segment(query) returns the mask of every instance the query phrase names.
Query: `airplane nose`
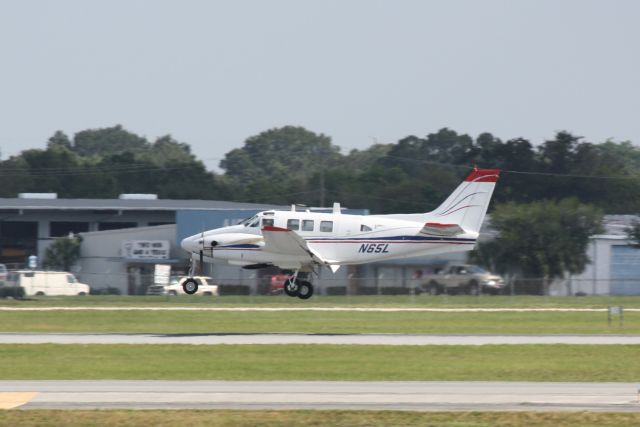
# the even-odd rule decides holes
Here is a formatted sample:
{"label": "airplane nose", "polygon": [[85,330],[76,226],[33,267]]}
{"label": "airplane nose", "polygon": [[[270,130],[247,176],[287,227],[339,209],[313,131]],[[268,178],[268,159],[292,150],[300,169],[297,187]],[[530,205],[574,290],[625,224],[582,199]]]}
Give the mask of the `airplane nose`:
{"label": "airplane nose", "polygon": [[185,251],[189,252],[193,252],[194,243],[193,236],[185,238],[181,242],[181,246]]}

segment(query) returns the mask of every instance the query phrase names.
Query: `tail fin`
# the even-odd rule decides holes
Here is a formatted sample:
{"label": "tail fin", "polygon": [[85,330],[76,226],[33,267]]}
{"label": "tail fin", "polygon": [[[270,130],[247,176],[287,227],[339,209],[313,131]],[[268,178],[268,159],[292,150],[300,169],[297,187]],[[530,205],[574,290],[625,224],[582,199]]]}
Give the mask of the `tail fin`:
{"label": "tail fin", "polygon": [[466,232],[479,232],[481,226],[489,205],[493,191],[499,176],[500,170],[479,169],[475,168],[446,200],[435,210],[425,215],[428,221],[425,227],[429,229],[453,228],[456,224]]}

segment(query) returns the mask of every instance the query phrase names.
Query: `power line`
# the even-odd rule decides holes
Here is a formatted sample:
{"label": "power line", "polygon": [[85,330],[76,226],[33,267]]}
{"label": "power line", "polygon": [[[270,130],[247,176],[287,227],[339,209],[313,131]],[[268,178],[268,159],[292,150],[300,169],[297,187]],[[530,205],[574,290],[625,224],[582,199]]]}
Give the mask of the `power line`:
{"label": "power line", "polygon": [[[194,167],[194,163],[177,165],[154,166],[147,163],[133,163],[122,165],[115,164],[111,165],[81,166],[77,168],[69,167],[41,167],[37,168],[25,167],[6,167],[0,166],[0,176],[9,177],[15,176],[19,177],[24,175],[46,177],[82,175],[131,173],[173,171],[187,169]],[[579,179],[622,180],[639,180],[640,176],[617,176],[589,175],[549,172],[513,170],[505,169],[500,172],[506,174],[552,177]],[[458,164],[387,155],[378,158],[387,158],[436,166],[460,169],[470,171],[473,167]],[[199,164],[221,159],[221,158],[212,157],[199,160]]]}
{"label": "power line", "polygon": [[[640,176],[613,176],[591,175],[586,175],[570,174],[549,172],[525,171],[502,169],[500,173],[507,174],[536,175],[539,176],[564,177],[568,178],[589,179],[626,180],[635,180],[640,179]],[[402,157],[398,156],[385,155],[384,157],[400,160],[430,164],[438,166],[443,166],[468,170],[472,170],[473,166],[467,166],[450,163],[430,161],[428,160]]]}

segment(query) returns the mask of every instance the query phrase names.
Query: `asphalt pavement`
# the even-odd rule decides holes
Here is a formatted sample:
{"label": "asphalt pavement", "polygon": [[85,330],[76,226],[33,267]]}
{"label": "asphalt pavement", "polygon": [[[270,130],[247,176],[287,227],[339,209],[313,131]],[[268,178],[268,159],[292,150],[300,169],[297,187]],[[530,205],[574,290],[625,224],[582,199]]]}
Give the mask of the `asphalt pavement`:
{"label": "asphalt pavement", "polygon": [[325,381],[126,381],[0,381],[0,407],[28,409],[269,409],[365,409],[388,410],[441,411],[640,411],[636,385],[631,383],[562,383],[522,382],[376,382]]}
{"label": "asphalt pavement", "polygon": [[640,335],[500,335],[480,334],[476,335],[438,334],[295,334],[289,333],[249,334],[163,334],[141,333],[134,334],[94,333],[0,333],[0,344],[42,344],[46,343],[63,344],[176,344],[199,345],[234,344],[242,345],[251,344],[326,344],[349,345],[410,345],[414,346],[433,345],[492,345],[515,344],[579,344],[602,345],[640,345]]}

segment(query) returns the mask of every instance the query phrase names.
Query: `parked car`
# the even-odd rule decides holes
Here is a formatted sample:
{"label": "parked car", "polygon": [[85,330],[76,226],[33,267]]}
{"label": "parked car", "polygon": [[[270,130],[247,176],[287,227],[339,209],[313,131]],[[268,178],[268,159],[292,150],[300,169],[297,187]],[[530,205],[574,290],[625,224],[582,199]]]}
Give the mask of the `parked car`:
{"label": "parked car", "polygon": [[74,275],[68,272],[41,271],[23,270],[9,272],[6,283],[7,286],[15,286],[24,288],[25,296],[36,296],[81,295],[87,295],[91,292],[89,285],[78,282]]}
{"label": "parked car", "polygon": [[[181,284],[189,277],[185,276],[183,277],[172,277],[168,285],[155,284],[148,287],[147,290],[147,295],[168,295],[172,296],[177,295],[186,295]],[[194,278],[198,284],[198,289],[195,295],[212,296],[219,296],[218,285],[214,284],[212,277],[200,276],[195,276]]]}
{"label": "parked car", "polygon": [[281,274],[272,275],[269,280],[269,285],[268,294],[275,295],[282,294],[284,289],[284,285],[289,276]]}
{"label": "parked car", "polygon": [[497,295],[503,292],[505,288],[505,283],[503,277],[491,273],[478,266],[465,264],[450,264],[437,273],[423,276],[421,285],[415,290],[418,292],[425,292],[432,295],[436,295],[441,293],[478,295],[480,292]]}

